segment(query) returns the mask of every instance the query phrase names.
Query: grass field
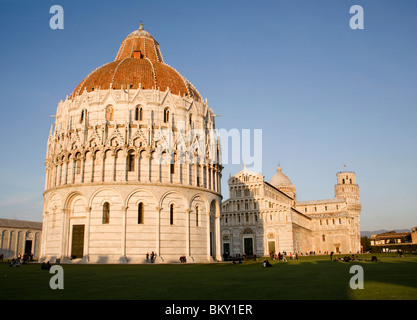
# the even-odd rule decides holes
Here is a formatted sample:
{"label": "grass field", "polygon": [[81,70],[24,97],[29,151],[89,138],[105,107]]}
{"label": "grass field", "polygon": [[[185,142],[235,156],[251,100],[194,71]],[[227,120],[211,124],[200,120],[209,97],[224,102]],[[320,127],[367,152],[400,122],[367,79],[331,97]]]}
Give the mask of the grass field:
{"label": "grass field", "polygon": [[[41,269],[39,264],[35,263],[12,268],[5,262],[0,265],[0,299],[25,300],[64,300],[68,299],[87,300],[105,299],[144,300],[288,300],[296,299],[309,300],[317,299],[356,300],[417,300],[417,254],[407,254],[402,259],[393,254],[378,254],[379,262],[365,261],[370,259],[371,255],[360,255],[362,261],[342,262],[330,261],[329,256],[316,256],[302,257],[297,261],[279,262],[270,260],[272,268],[263,268],[262,263],[265,259],[254,261],[248,261],[243,264],[220,263],[206,264],[156,264],[134,265],[62,265],[64,272],[64,290],[52,290],[48,284],[53,274]],[[361,265],[364,271],[364,289],[352,290],[348,284],[353,275],[349,272],[351,265]]]}

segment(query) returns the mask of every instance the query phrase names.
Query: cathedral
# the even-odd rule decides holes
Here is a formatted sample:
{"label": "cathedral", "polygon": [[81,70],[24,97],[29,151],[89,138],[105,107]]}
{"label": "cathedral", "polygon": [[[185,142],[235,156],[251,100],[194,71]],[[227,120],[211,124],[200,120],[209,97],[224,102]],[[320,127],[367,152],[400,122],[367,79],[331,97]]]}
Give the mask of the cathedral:
{"label": "cathedral", "polygon": [[350,254],[361,252],[360,235],[360,219],[361,205],[359,201],[359,188],[355,180],[356,176],[354,172],[337,172],[337,183],[335,187],[335,198],[325,200],[297,201],[296,188],[282,171],[282,167],[278,165],[276,174],[267,183],[264,176],[245,169],[228,179],[230,197],[222,205],[221,223],[222,251],[230,256],[266,256],[272,253],[284,252],[295,254],[328,254],[332,252]]}
{"label": "cathedral", "polygon": [[221,191],[220,186],[222,168],[213,112],[194,86],[176,70],[165,63],[159,44],[143,27],[141,22],[139,29],[132,32],[123,40],[114,60],[96,69],[84,78],[70,95],[58,104],[54,124],[51,128],[47,143],[46,166],[41,254],[42,260],[81,263],[139,263],[147,261],[147,256],[155,257],[155,262],[177,262],[181,256],[188,262],[207,262],[221,259],[220,226]]}

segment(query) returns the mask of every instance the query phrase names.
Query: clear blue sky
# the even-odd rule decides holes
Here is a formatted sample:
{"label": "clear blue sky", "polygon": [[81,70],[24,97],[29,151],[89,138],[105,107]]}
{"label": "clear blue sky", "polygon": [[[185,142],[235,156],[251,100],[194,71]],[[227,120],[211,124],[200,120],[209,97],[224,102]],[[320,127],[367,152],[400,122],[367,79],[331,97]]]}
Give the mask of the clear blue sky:
{"label": "clear blue sky", "polygon": [[[263,155],[262,171],[268,181],[274,173],[278,162],[296,187],[299,201],[333,198],[337,172],[345,169],[356,172],[362,205],[361,230],[412,228],[417,225],[417,89],[417,1],[396,0],[210,1],[33,1],[1,0],[0,5],[0,60],[1,126],[2,148],[0,160],[0,217],[41,221],[45,173],[44,166],[47,139],[58,102],[71,92],[85,76],[97,67],[114,59],[123,39],[143,21],[145,27],[159,42],[165,60],[195,85],[214,111],[222,116],[217,118],[217,128],[263,129]],[[353,30],[349,28],[350,7],[357,4],[364,8],[365,30]],[[56,3],[64,7],[64,30],[51,30],[49,8]],[[227,177],[241,170],[243,165],[227,165],[224,170],[222,184],[224,196],[228,198]]]}

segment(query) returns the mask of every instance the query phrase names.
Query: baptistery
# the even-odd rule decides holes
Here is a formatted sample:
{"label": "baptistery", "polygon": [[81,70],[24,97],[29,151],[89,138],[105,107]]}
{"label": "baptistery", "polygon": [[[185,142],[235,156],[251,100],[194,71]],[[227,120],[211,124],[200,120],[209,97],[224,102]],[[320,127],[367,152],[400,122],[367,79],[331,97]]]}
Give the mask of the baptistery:
{"label": "baptistery", "polygon": [[215,128],[215,115],[196,88],[176,70],[165,63],[158,43],[143,27],[141,22],[139,29],[132,32],[122,42],[114,60],[96,69],[85,77],[63,101],[59,102],[47,143],[41,259],[49,261],[57,260],[68,263],[109,263],[180,262],[209,262],[221,259],[220,245],[221,165],[219,135]]}

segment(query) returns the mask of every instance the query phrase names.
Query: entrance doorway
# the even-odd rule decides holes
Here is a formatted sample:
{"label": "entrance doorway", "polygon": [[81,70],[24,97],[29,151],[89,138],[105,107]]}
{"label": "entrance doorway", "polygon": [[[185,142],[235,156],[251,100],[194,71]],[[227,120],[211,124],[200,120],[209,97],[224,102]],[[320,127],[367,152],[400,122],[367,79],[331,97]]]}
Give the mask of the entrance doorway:
{"label": "entrance doorway", "polygon": [[72,241],[71,256],[73,259],[78,258],[82,258],[83,256],[84,242],[84,225],[73,225],[72,236]]}
{"label": "entrance doorway", "polygon": [[249,256],[253,255],[253,239],[251,238],[244,238],[244,253]]}
{"label": "entrance doorway", "polygon": [[230,256],[230,244],[228,243],[223,243],[223,254],[227,254],[225,255]]}
{"label": "entrance doorway", "polygon": [[275,254],[275,241],[268,241],[268,250],[269,254]]}
{"label": "entrance doorway", "polygon": [[32,252],[32,240],[26,240],[25,245],[24,253],[27,254],[29,254],[29,256]]}

